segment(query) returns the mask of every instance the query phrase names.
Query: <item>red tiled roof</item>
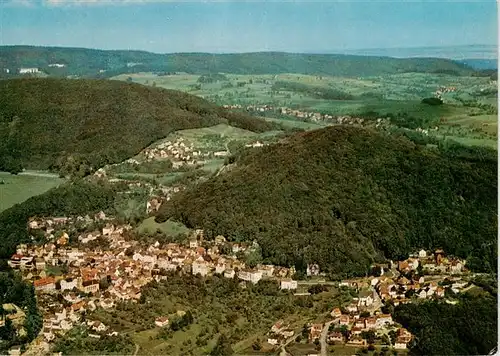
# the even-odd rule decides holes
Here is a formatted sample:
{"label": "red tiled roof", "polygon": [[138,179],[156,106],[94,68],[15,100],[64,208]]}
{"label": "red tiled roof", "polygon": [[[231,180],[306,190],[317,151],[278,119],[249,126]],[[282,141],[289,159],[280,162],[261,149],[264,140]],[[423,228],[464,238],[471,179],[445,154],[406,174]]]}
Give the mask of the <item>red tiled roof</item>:
{"label": "red tiled roof", "polygon": [[55,279],[52,277],[48,277],[44,278],[37,280],[34,281],[34,286],[37,287],[43,286],[55,283]]}

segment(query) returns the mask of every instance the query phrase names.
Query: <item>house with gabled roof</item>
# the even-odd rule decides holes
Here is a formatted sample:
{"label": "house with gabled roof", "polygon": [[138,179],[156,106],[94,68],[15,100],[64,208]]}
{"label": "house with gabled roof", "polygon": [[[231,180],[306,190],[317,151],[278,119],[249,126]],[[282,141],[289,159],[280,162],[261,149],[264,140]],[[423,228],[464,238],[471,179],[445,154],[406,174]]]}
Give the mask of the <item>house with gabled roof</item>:
{"label": "house with gabled roof", "polygon": [[334,308],[331,313],[331,316],[334,318],[339,318],[342,314],[342,313],[340,309],[341,308]]}

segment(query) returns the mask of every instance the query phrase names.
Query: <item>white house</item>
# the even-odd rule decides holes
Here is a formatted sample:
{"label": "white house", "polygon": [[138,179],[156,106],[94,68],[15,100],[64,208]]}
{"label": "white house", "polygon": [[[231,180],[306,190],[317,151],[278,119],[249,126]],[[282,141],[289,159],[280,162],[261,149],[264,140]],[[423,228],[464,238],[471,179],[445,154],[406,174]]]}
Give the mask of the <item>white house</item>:
{"label": "white house", "polygon": [[394,345],[395,349],[405,349],[407,348],[407,344],[403,342],[397,341],[396,341]]}
{"label": "white house", "polygon": [[346,307],[346,310],[349,312],[354,313],[358,311],[358,307],[356,303],[352,303]]}
{"label": "white house", "polygon": [[20,74],[27,74],[36,73],[40,73],[39,69],[37,68],[20,68],[19,71]]}
{"label": "white house", "polygon": [[225,264],[217,264],[215,269],[215,273],[218,274],[223,274],[225,270],[226,269]]}
{"label": "white house", "polygon": [[67,280],[63,279],[60,281],[61,291],[68,290],[72,290],[73,288],[77,288],[77,279]]}
{"label": "white house", "polygon": [[285,279],[280,281],[280,289],[285,290],[293,290],[297,289],[297,281],[290,279]]}
{"label": "white house", "polygon": [[202,261],[194,261],[192,265],[192,273],[193,275],[197,275],[198,273],[202,276],[206,276],[209,272],[209,267],[206,262]]}
{"label": "white house", "polygon": [[278,343],[278,339],[274,338],[268,338],[267,342],[272,345],[277,345]]}
{"label": "white house", "polygon": [[54,68],[63,68],[67,66],[64,64],[56,63],[52,63],[54,64],[50,64],[47,66]]}
{"label": "white house", "polygon": [[238,277],[243,280],[252,282],[254,284],[258,283],[262,278],[262,272],[259,271],[243,270],[238,273]]}
{"label": "white house", "polygon": [[163,327],[167,325],[168,325],[169,321],[168,317],[159,317],[155,319],[155,325],[159,327]]}
{"label": "white house", "polygon": [[106,330],[107,328],[103,323],[99,321],[94,321],[92,325],[92,330],[99,332],[102,332]]}
{"label": "white house", "polygon": [[106,236],[111,235],[114,231],[115,229],[113,225],[106,225],[102,230],[102,234]]}
{"label": "white house", "polygon": [[197,248],[198,246],[198,241],[195,239],[193,239],[189,241],[189,247],[192,248]]}
{"label": "white house", "polygon": [[224,271],[224,277],[226,278],[230,278],[230,279],[234,278],[235,274],[235,273],[234,269],[228,269]]}
{"label": "white house", "polygon": [[393,323],[392,316],[389,314],[382,314],[377,316],[377,320],[376,322],[379,327],[384,326],[387,324],[391,324]]}
{"label": "white house", "polygon": [[315,276],[319,275],[320,269],[318,265],[316,264],[309,264],[308,263],[306,272],[307,276]]}
{"label": "white house", "polygon": [[426,251],[422,249],[423,250],[420,250],[418,254],[419,258],[425,258],[427,256]]}

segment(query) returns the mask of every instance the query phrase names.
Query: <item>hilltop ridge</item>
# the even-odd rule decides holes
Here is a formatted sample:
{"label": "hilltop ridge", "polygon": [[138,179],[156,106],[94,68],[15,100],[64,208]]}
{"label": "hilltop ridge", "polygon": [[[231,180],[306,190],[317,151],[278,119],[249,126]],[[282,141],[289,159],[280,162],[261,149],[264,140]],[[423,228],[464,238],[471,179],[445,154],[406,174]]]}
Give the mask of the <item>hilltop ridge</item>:
{"label": "hilltop ridge", "polygon": [[[241,74],[272,74],[291,73],[319,75],[346,76],[381,75],[408,72],[451,73],[458,75],[466,75],[475,72],[472,68],[449,59],[429,58],[398,58],[341,54],[311,54],[276,52],[232,53],[228,54],[190,53],[157,54],[143,51],[105,50],[78,48],[15,46],[2,46],[0,50],[0,68],[9,69],[12,76],[19,67],[36,67],[52,76],[63,76],[74,75],[86,77],[102,77],[106,78],[125,73],[150,72],[185,72],[193,74],[220,73]],[[59,63],[60,67],[48,67]]]}
{"label": "hilltop ridge", "polygon": [[176,196],[159,210],[158,220],[175,219],[192,228],[203,228],[209,238],[221,234],[233,241],[251,241],[256,239],[262,247],[263,257],[267,262],[282,265],[295,265],[299,270],[311,263],[318,263],[322,269],[334,274],[364,274],[371,263],[379,259],[400,257],[417,247],[444,248],[452,254],[467,258],[474,268],[487,270],[496,264],[496,160],[467,158],[418,145],[407,139],[356,127],[336,126],[298,134],[285,142],[245,152],[225,173]]}
{"label": "hilltop ridge", "polygon": [[64,170],[86,175],[92,167],[96,169],[107,164],[120,162],[134,155],[153,142],[176,130],[211,126],[223,123],[257,132],[267,131],[277,126],[258,119],[225,110],[198,97],[176,91],[149,87],[136,84],[104,80],[18,79],[0,81],[0,170],[16,171],[22,168]]}

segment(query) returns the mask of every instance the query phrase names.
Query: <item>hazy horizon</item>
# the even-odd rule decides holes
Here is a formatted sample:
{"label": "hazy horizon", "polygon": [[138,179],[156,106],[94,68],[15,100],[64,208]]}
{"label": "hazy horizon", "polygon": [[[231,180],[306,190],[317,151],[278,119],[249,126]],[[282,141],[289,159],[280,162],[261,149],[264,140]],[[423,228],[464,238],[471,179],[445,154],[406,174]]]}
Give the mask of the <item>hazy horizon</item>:
{"label": "hazy horizon", "polygon": [[[306,51],[302,52],[282,51],[266,50],[268,51],[216,52],[199,52],[195,51],[189,52],[158,52],[136,49],[132,48],[128,49],[119,48],[113,49],[109,49],[86,47],[62,46],[53,46],[20,44],[9,44],[7,45],[0,45],[0,48],[5,47],[20,47],[53,48],[80,49],[102,51],[122,51],[143,52],[160,55],[179,54],[220,54],[224,55],[237,54],[262,53],[287,53],[291,54],[332,55],[375,56],[401,58],[440,58],[460,60],[461,59],[475,59],[498,60],[497,47],[493,45],[488,45],[476,44],[461,46],[446,46],[424,47],[399,47],[377,48],[352,49],[325,51]],[[483,51],[466,51],[466,54],[458,49],[471,48],[482,47]]]}
{"label": "hazy horizon", "polygon": [[155,2],[144,0],[111,0],[100,2],[93,0],[12,0],[0,2],[0,45],[25,45],[59,47],[90,48],[108,50],[138,50],[156,53],[237,53],[260,52],[317,53],[347,53],[357,51],[393,50],[454,47],[461,46],[497,46],[497,10],[495,1],[455,2],[446,1],[436,2],[423,1],[385,2],[282,2],[272,1],[267,3],[253,2]]}

